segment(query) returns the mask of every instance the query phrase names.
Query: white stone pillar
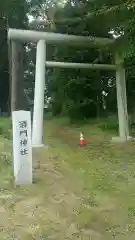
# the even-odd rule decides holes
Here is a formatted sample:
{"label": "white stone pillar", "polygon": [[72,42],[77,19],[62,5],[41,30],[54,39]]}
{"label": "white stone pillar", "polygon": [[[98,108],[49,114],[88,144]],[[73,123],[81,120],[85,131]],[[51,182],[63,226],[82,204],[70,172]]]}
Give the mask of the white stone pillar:
{"label": "white stone pillar", "polygon": [[42,140],[43,142],[43,122],[44,104],[44,97],[45,79],[45,70],[46,52],[46,45],[44,40],[40,40],[37,44],[36,61],[35,83],[34,104],[33,121],[32,142],[33,146],[34,147],[40,147],[44,146]]}
{"label": "white stone pillar", "polygon": [[119,140],[121,141],[125,141],[129,139],[129,130],[128,121],[127,104],[126,88],[125,75],[125,70],[123,66],[123,62],[117,56],[116,59],[117,68],[116,73],[116,82],[117,100],[118,111],[119,129]]}

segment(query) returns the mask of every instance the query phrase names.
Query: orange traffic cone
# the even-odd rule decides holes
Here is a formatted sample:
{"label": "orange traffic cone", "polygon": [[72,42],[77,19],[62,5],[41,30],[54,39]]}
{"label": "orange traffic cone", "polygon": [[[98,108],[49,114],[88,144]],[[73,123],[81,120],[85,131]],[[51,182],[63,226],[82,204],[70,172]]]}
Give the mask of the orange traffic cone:
{"label": "orange traffic cone", "polygon": [[85,144],[85,142],[84,137],[82,131],[80,134],[80,146],[84,146]]}

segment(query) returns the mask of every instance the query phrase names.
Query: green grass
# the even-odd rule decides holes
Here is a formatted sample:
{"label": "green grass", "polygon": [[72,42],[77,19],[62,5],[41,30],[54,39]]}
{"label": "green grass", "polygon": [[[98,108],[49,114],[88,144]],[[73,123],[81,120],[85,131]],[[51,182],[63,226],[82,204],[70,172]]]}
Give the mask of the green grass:
{"label": "green grass", "polygon": [[[52,239],[60,240],[67,239],[76,239],[109,240],[113,239],[124,240],[130,240],[135,239],[135,142],[131,142],[120,144],[115,144],[110,141],[112,136],[116,134],[106,119],[101,123],[98,121],[91,121],[84,125],[74,124],[70,125],[67,119],[55,119],[53,120],[46,120],[44,128],[44,142],[50,145],[48,149],[33,150],[33,171],[35,183],[30,186],[14,186],[12,174],[11,147],[11,142],[2,135],[0,139],[0,150],[1,154],[0,169],[0,210],[1,214],[0,221],[0,239],[19,239],[24,240],[40,239],[40,235]],[[79,131],[83,131],[87,145],[83,148],[79,147]],[[109,127],[102,127],[106,121]],[[9,121],[5,129],[10,129]]]}

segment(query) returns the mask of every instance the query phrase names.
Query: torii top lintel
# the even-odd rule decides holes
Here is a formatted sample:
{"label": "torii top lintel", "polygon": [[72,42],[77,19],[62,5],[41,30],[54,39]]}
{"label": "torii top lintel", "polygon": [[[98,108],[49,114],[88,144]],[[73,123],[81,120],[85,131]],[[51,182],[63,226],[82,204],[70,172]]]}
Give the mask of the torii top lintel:
{"label": "torii top lintel", "polygon": [[26,42],[37,42],[40,40],[44,40],[49,44],[62,44],[74,45],[91,47],[93,46],[97,47],[109,45],[114,43],[115,40],[114,39],[104,38],[100,38],[88,36],[80,36],[64,34],[47,32],[44,32],[29,30],[13,29],[9,28],[8,33],[8,39],[10,40],[14,40]]}

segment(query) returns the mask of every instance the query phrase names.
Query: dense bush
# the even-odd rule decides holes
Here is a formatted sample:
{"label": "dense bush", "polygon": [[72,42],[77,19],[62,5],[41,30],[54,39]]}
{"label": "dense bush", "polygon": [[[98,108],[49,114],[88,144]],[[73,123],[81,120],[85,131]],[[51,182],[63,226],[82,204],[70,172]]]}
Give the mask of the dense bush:
{"label": "dense bush", "polygon": [[5,138],[10,140],[11,138],[12,140],[12,133],[11,126],[12,128],[11,121],[9,119],[5,118],[2,118],[1,116],[0,123],[0,135],[1,135]]}
{"label": "dense bush", "polygon": [[102,120],[98,123],[98,127],[103,130],[106,131],[113,131],[118,132],[118,120],[116,116],[111,116],[104,119],[100,119]]}

